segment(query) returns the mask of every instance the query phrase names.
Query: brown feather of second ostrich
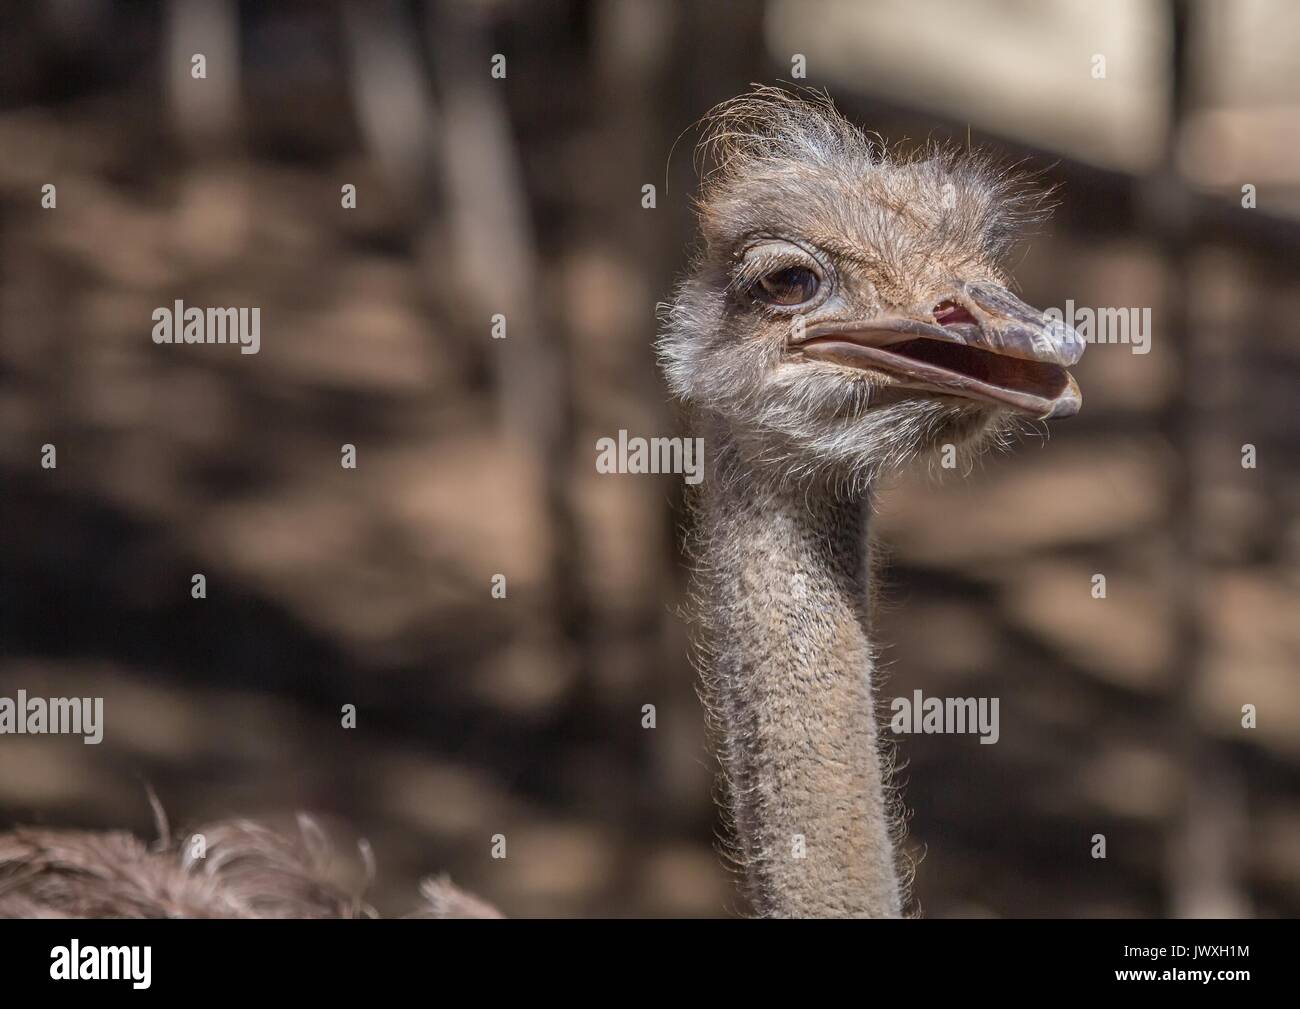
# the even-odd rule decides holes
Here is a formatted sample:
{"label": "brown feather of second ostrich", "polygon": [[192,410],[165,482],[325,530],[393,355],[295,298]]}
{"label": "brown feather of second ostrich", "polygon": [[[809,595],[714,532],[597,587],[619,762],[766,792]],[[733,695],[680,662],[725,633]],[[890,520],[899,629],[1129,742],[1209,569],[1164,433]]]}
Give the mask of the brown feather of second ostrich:
{"label": "brown feather of second ostrich", "polygon": [[[356,893],[348,893],[326,874],[331,848],[322,830],[308,817],[299,817],[299,835],[292,838],[248,819],[223,821],[200,828],[206,847],[204,858],[192,857],[190,836],[155,850],[130,833],[49,830],[22,828],[0,836],[0,918],[374,918],[379,914]],[[445,879],[427,880],[422,887],[422,902],[413,917],[503,917],[490,905],[461,891]]]}

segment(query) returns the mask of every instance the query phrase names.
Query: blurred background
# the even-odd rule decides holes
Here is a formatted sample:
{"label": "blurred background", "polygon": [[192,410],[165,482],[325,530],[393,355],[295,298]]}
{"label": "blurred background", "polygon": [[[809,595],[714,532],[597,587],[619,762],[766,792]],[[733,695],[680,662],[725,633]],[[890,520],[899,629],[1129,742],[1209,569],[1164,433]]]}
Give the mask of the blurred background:
{"label": "blurred background", "polygon": [[[600,436],[673,434],[678,423],[654,365],[655,303],[667,298],[692,242],[692,123],[757,80],[825,87],[847,115],[899,144],[945,138],[993,149],[1057,185],[1058,213],[1011,266],[1031,304],[1151,308],[1151,353],[1094,345],[1079,370],[1084,412],[958,480],[911,473],[886,494],[877,530],[889,559],[880,625],[889,673],[880,695],[999,696],[1002,739],[915,735],[900,742],[919,908],[927,915],[1294,915],[1300,912],[1300,467],[1296,397],[1300,376],[1300,9],[1285,0],[969,0],[297,2],[51,0],[4,6],[0,37],[0,695],[103,696],[106,738],[0,737],[0,822],[153,830],[146,783],[181,828],[233,814],[290,824],[297,809],[317,814],[336,838],[341,879],[360,877],[352,841],[369,838],[380,868],[371,899],[389,914],[412,909],[419,877],[442,870],[513,915],[715,915],[744,912],[716,855],[712,773],[682,622],[681,478],[597,475],[594,444]],[[173,303],[261,307],[261,351],[153,345],[151,311]],[[207,599],[190,598],[193,573],[206,574]],[[508,858],[491,859],[492,834],[507,836]],[[57,446],[57,470],[40,468],[44,443]],[[342,444],[357,446],[357,469],[340,467]],[[1091,598],[1093,574],[1107,575],[1107,599]],[[1093,834],[1107,836],[1107,859],[1091,858]],[[344,704],[357,705],[357,728],[340,727]],[[1257,706],[1257,728],[1242,728],[1242,705]]]}

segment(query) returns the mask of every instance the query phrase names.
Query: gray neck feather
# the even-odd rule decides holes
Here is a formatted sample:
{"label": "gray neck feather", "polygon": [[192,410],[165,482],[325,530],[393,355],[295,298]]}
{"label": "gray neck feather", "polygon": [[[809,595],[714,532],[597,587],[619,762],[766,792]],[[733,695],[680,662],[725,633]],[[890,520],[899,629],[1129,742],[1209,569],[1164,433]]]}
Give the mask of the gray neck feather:
{"label": "gray neck feather", "polygon": [[697,583],[703,664],[703,696],[713,724],[734,831],[733,854],[743,870],[747,895],[757,913],[766,916],[898,916],[901,905],[872,690],[872,650],[868,632],[867,493],[846,499],[828,486],[783,486],[719,424],[704,432],[711,466],[701,488]]}

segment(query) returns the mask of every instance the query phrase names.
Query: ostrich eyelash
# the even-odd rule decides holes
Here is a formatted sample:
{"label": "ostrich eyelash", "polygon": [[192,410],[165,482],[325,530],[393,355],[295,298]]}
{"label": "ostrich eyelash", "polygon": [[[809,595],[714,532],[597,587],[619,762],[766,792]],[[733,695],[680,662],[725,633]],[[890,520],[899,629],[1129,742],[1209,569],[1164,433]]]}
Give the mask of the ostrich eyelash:
{"label": "ostrich eyelash", "polygon": [[771,273],[790,268],[808,269],[821,279],[822,271],[808,259],[786,253],[779,252],[748,257],[737,266],[732,275],[729,289],[734,292],[749,289],[763,277]]}

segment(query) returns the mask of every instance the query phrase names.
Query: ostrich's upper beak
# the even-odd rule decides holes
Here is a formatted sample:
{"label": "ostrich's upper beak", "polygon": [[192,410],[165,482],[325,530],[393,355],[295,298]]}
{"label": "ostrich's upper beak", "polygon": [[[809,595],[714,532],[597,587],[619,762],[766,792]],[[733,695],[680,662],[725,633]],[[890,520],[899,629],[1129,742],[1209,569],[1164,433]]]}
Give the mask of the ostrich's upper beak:
{"label": "ostrich's upper beak", "polygon": [[885,370],[907,387],[998,403],[1043,419],[1073,416],[1081,406],[1081,392],[1066,368],[1078,362],[1086,344],[1072,328],[1023,303],[1003,287],[979,281],[956,286],[953,296],[926,310],[860,320],[820,322],[809,326],[791,344],[805,356],[851,367]]}

